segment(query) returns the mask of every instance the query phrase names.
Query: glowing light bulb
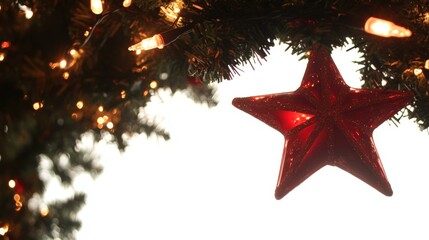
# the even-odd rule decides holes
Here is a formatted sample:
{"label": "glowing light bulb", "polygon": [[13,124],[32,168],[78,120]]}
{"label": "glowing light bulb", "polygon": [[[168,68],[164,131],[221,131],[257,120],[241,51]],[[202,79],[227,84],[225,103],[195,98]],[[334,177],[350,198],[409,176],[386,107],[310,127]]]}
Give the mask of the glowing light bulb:
{"label": "glowing light bulb", "polygon": [[124,90],[122,91],[121,92],[121,98],[124,99],[126,98],[126,91]]}
{"label": "glowing light bulb", "polygon": [[124,0],[123,2],[123,6],[127,8],[128,7],[132,4],[132,0]]}
{"label": "glowing light bulb", "polygon": [[99,106],[98,109],[99,112],[103,112],[104,110],[103,106]]}
{"label": "glowing light bulb", "polygon": [[157,34],[152,37],[144,39],[139,43],[133,45],[128,48],[129,51],[146,50],[148,50],[156,48],[162,49],[165,45],[163,37],[159,34]]}
{"label": "glowing light bulb", "polygon": [[424,65],[425,69],[429,69],[429,59],[425,61],[425,67]]}
{"label": "glowing light bulb", "polygon": [[2,52],[0,52],[0,63],[2,60],[3,62],[6,56],[6,54]]}
{"label": "glowing light bulb", "polygon": [[97,15],[102,13],[103,11],[103,5],[102,0],[91,0],[90,2],[90,6],[91,10],[94,14],[98,14]]}
{"label": "glowing light bulb", "polygon": [[386,20],[373,17],[369,17],[371,18],[368,18],[365,24],[364,29],[366,32],[371,34],[383,37],[396,37],[401,38],[410,37],[413,33],[408,29],[401,26],[397,25],[392,22]]}

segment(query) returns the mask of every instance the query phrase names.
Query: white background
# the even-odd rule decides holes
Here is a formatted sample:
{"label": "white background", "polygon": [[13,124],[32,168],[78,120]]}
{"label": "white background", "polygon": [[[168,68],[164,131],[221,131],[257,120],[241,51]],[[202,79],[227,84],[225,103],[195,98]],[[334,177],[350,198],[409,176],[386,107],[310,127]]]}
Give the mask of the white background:
{"label": "white background", "polygon": [[[84,225],[78,234],[78,239],[127,239],[170,240],[175,239],[198,240],[234,240],[327,239],[331,240],[392,239],[429,239],[429,160],[426,153],[429,143],[428,133],[419,131],[416,125],[404,118],[399,128],[387,121],[376,129],[373,136],[381,159],[394,192],[393,197],[386,197],[361,181],[338,168],[326,167],[317,172],[281,200],[275,200],[274,194],[283,148],[284,140],[281,134],[253,117],[231,106],[232,98],[256,95],[293,91],[300,85],[307,61],[298,61],[299,57],[283,51],[285,46],[274,48],[266,63],[261,66],[255,63],[256,70],[252,70],[249,66],[243,67],[244,73],[232,80],[218,84],[219,105],[212,109],[196,104],[177,93],[172,99],[165,93],[160,92],[159,100],[149,106],[148,112],[163,118],[162,123],[171,133],[171,140],[167,142],[151,137],[135,136],[124,154],[119,154],[115,148],[106,144],[100,144],[99,149],[102,153],[105,169],[102,175],[93,182],[84,177],[78,179],[74,187],[88,192],[87,204],[79,215]],[[358,67],[351,62],[359,59],[356,53],[337,50],[332,56],[347,83],[354,87],[360,87]]]}

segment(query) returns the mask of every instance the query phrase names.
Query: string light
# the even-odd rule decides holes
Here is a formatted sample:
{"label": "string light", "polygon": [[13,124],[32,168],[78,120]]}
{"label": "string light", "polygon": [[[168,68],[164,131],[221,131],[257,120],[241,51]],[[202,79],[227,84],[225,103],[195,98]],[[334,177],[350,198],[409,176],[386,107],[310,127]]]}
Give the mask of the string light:
{"label": "string light", "polygon": [[180,11],[183,9],[184,4],[182,0],[177,0],[170,2],[167,6],[167,7],[162,6],[160,7],[160,11],[165,15],[166,19],[167,20],[171,22],[176,22],[179,16]]}
{"label": "string light", "polygon": [[6,56],[6,54],[2,52],[0,52],[0,63],[2,60],[3,62]]}
{"label": "string light", "polygon": [[366,32],[371,34],[383,37],[394,37],[401,38],[410,37],[413,33],[408,29],[404,27],[397,25],[392,22],[382,19],[373,17],[369,17],[371,18],[368,18],[365,24],[364,29]]}
{"label": "string light", "polygon": [[128,48],[129,51],[146,50],[148,50],[156,48],[162,49],[165,45],[163,37],[159,34],[157,34],[149,38],[144,39],[139,43],[133,45]]}
{"label": "string light", "polygon": [[103,106],[99,106],[98,109],[99,112],[103,112],[104,110]]}
{"label": "string light", "polygon": [[102,13],[103,11],[103,5],[102,0],[91,0],[90,2],[90,6],[91,10],[94,14],[98,14],[97,15]]}
{"label": "string light", "polygon": [[127,8],[127,7],[131,6],[132,2],[132,0],[124,0],[123,3],[123,7]]}
{"label": "string light", "polygon": [[126,92],[127,91],[123,90],[121,92],[121,98],[124,99],[126,98]]}
{"label": "string light", "polygon": [[425,69],[429,69],[429,59],[425,61],[425,66],[424,67]]}

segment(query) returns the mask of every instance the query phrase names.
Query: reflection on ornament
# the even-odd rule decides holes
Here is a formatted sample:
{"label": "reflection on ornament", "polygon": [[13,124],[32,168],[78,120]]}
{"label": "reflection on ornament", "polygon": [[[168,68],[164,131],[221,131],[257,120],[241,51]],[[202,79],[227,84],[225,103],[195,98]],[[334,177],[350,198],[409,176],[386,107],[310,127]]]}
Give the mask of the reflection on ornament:
{"label": "reflection on ornament", "polygon": [[259,119],[283,134],[285,139],[285,144],[275,196],[279,200],[321,168],[327,165],[337,166],[355,176],[387,196],[393,194],[374,144],[372,132],[378,126],[408,104],[413,97],[410,92],[376,89],[354,89],[346,85],[334,62],[325,49],[314,47],[311,53],[307,67],[300,87],[294,92],[290,92],[243,98],[237,98],[233,99],[233,105]]}
{"label": "reflection on ornament", "polygon": [[401,38],[410,37],[413,33],[408,29],[401,26],[397,25],[392,22],[382,19],[373,17],[369,17],[371,18],[368,18],[364,26],[364,30],[368,33],[379,36],[384,37],[394,37]]}

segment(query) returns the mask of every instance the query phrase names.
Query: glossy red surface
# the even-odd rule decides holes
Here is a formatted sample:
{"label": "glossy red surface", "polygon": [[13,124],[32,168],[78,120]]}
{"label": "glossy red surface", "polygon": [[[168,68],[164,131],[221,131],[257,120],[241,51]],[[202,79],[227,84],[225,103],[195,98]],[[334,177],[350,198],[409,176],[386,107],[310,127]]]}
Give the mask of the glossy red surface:
{"label": "glossy red surface", "polygon": [[358,89],[350,88],[344,81],[330,55],[323,49],[314,48],[312,52],[300,87],[294,92],[290,92],[233,99],[233,105],[259,119],[283,134],[285,138],[284,151],[275,196],[278,200],[282,198],[306,179],[325,165],[334,165],[346,171],[360,179],[389,197],[393,193],[387,178],[372,138],[373,130],[383,122],[391,117],[410,102],[413,96],[410,92],[375,89]]}

